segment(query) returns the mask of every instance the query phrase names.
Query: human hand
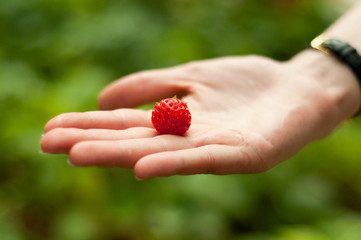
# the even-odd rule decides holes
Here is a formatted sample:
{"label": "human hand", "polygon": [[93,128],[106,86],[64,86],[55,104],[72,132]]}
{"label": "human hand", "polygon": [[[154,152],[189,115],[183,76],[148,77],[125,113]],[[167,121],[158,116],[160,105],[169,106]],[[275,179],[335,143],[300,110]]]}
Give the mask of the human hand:
{"label": "human hand", "polygon": [[[183,175],[204,173],[217,174],[253,173],[265,171],[293,155],[307,144],[328,134],[354,109],[344,107],[337,103],[339,94],[347,91],[338,89],[338,95],[334,94],[337,84],[331,86],[317,79],[312,71],[307,72],[294,61],[282,63],[263,57],[250,56],[248,57],[231,57],[190,63],[167,69],[147,71],[130,75],[110,84],[99,96],[99,106],[103,111],[61,114],[49,121],[45,127],[45,134],[41,142],[42,151],[49,153],[67,153],[72,164],[79,166],[92,166],[134,168],[136,176],[141,179],[157,176]],[[136,110],[132,107],[175,95],[181,96],[182,100],[187,102],[192,115],[192,125],[185,136],[159,135],[151,125],[151,111]]]}

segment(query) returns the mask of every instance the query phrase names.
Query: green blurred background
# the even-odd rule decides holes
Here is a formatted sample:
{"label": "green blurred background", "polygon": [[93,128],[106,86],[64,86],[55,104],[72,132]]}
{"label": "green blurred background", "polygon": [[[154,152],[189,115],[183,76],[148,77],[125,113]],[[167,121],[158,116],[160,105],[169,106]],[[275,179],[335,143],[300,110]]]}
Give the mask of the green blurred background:
{"label": "green blurred background", "polygon": [[326,140],[312,144],[294,157],[268,172],[255,175],[211,176],[203,175],[182,177],[158,178],[145,181],[135,181],[132,171],[123,169],[77,168],[67,165],[65,155],[52,156],[39,153],[39,142],[45,122],[52,117],[63,112],[96,110],[96,96],[104,86],[119,77],[139,70],[171,66],[193,60],[229,55],[261,54],[283,61],[308,46],[308,42],[351,6],[351,1],[261,0],[257,1],[215,0],[155,0],[1,0],[0,5],[0,240],[34,239],[91,240],[99,239],[120,240],[192,239],[299,240],[355,240],[361,237],[361,120],[356,120],[342,125]]}

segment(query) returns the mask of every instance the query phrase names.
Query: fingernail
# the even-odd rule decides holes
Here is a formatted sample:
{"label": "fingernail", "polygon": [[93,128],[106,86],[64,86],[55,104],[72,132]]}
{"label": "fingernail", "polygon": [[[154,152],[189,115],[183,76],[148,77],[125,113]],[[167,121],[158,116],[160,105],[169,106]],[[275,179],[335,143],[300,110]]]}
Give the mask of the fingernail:
{"label": "fingernail", "polygon": [[40,154],[46,155],[48,153],[43,152],[41,148],[39,151]]}
{"label": "fingernail", "polygon": [[75,166],[68,157],[67,161],[68,165],[75,167]]}
{"label": "fingernail", "polygon": [[141,181],[145,179],[139,178],[139,177],[135,175],[135,179],[139,181]]}
{"label": "fingernail", "polygon": [[42,154],[46,154],[44,151],[43,152],[41,146],[42,148],[42,139],[44,135],[45,134],[41,134],[41,139],[39,141],[40,148],[39,153]]}

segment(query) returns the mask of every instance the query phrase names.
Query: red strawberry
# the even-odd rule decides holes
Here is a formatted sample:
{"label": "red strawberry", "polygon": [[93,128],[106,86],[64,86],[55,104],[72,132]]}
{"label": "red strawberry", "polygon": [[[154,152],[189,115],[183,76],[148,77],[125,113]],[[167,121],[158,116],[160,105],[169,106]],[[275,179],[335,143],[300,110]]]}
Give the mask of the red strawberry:
{"label": "red strawberry", "polygon": [[157,131],[161,134],[167,134],[184,135],[189,128],[191,123],[191,115],[189,110],[187,104],[179,99],[173,98],[162,99],[153,109],[152,114],[152,121],[153,125]]}

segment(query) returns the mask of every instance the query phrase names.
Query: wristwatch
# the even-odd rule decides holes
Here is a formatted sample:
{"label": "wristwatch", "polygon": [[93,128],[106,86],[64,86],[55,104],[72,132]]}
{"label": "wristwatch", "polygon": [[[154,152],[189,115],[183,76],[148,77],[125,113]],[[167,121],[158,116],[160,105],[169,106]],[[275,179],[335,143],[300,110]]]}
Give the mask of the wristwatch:
{"label": "wristwatch", "polygon": [[[341,40],[333,38],[329,38],[324,35],[320,35],[311,41],[311,47],[320,51],[328,55],[333,55],[339,59],[340,61],[349,66],[355,75],[360,87],[361,87],[361,57],[358,53],[356,49],[349,44]],[[354,117],[361,113],[361,109],[360,109]]]}

